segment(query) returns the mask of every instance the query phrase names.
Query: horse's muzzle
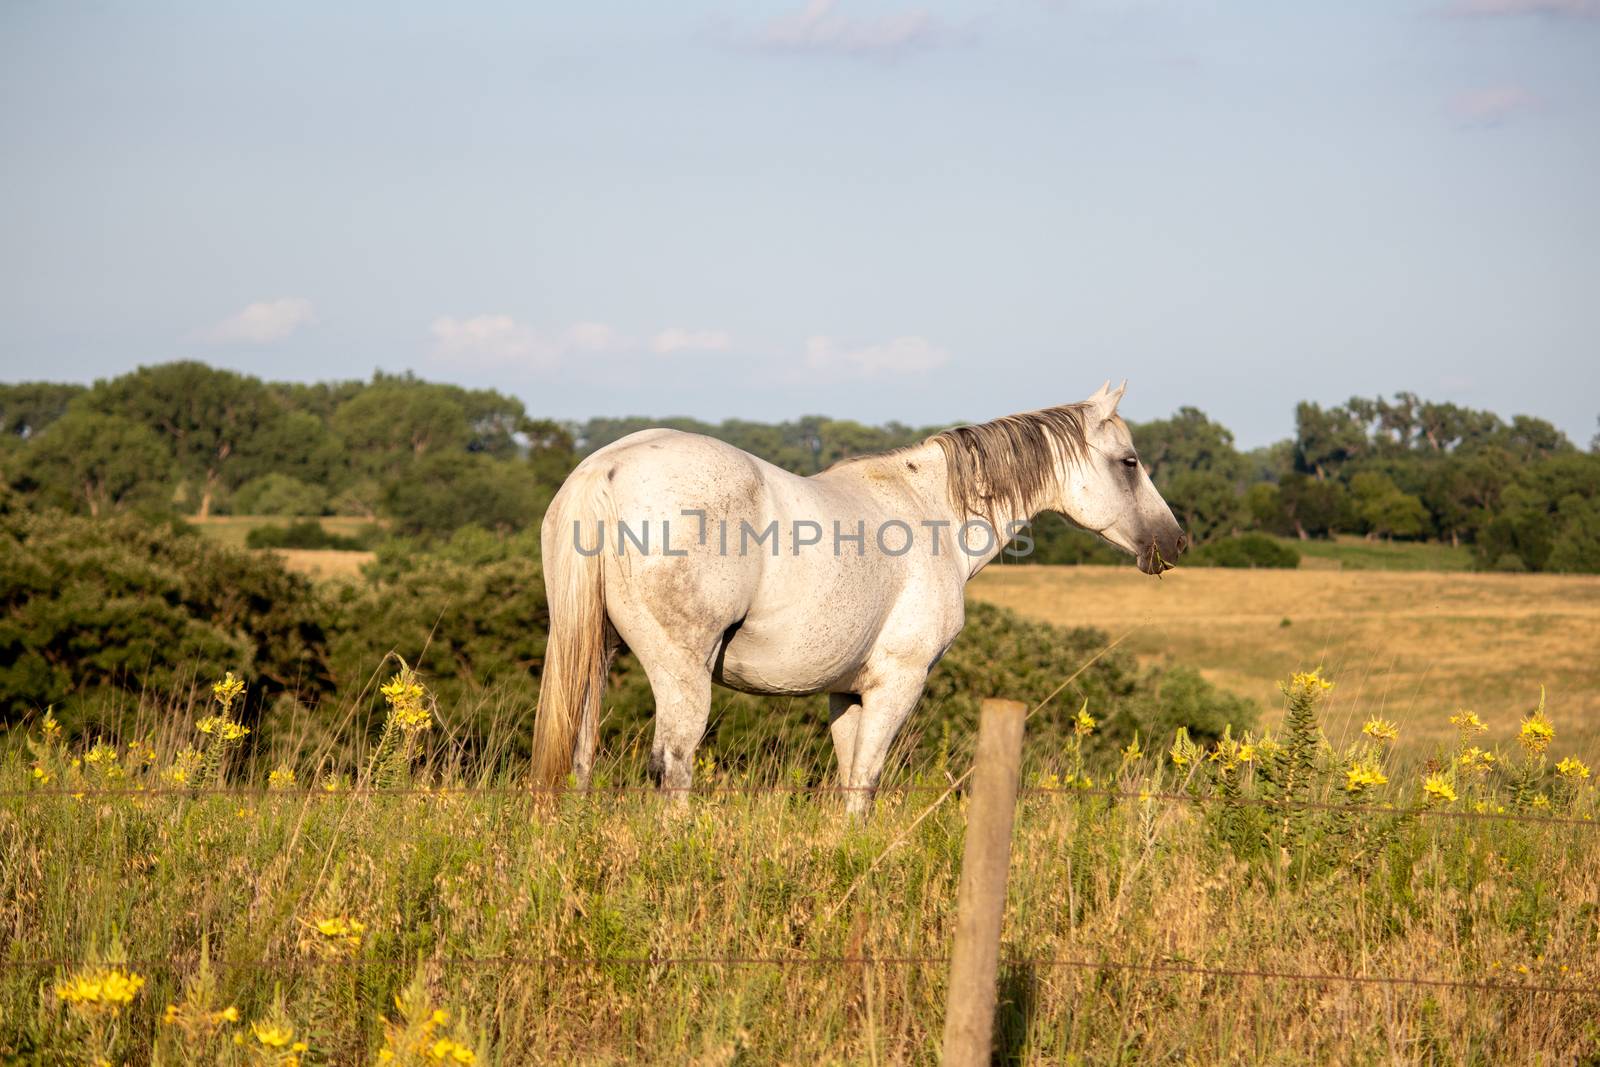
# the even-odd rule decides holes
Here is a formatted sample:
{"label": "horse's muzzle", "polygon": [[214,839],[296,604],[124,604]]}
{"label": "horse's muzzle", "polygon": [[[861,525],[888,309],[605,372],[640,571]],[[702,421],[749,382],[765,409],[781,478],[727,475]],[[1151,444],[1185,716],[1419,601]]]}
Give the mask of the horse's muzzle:
{"label": "horse's muzzle", "polygon": [[1137,556],[1137,565],[1143,573],[1158,576],[1163,572],[1174,568],[1178,557],[1188,547],[1189,541],[1184,533],[1179,528],[1173,534],[1155,539]]}

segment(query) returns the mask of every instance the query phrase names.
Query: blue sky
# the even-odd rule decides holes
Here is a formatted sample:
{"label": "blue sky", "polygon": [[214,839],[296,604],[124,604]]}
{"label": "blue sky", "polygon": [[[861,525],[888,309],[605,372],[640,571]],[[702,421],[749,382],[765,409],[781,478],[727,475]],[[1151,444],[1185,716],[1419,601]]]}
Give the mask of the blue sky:
{"label": "blue sky", "polygon": [[366,377],[376,368],[507,389],[546,415],[642,414],[775,419],[811,412],[920,424],[985,417],[1084,397],[1108,377],[1131,379],[1124,413],[1146,419],[1194,403],[1256,445],[1290,433],[1293,402],[1399,391],[1553,419],[1583,444],[1594,430],[1600,392],[1600,0],[1390,0],[1325,4],[1011,0],[983,5],[882,0],[464,5],[257,3],[76,3],[9,0],[0,22],[0,378],[95,379],[147,362],[192,357],[274,378]]}

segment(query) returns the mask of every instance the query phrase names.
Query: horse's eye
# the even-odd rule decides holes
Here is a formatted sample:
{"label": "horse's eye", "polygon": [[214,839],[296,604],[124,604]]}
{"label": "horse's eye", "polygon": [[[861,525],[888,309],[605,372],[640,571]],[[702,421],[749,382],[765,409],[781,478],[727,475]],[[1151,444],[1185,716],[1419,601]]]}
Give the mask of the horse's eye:
{"label": "horse's eye", "polygon": [[1130,470],[1138,468],[1139,464],[1137,457],[1129,456],[1122,460],[1123,465]]}

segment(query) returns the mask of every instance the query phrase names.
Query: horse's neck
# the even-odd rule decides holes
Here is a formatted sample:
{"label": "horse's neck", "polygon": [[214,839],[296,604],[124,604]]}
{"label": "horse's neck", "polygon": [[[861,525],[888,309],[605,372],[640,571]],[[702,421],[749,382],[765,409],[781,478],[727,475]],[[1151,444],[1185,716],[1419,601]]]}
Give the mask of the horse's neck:
{"label": "horse's neck", "polygon": [[[1031,521],[1033,514],[1013,514],[1005,505],[997,505],[993,516],[974,515],[960,508],[950,495],[947,463],[943,449],[931,440],[908,449],[860,461],[860,473],[865,477],[871,470],[892,468],[895,475],[910,483],[928,513],[917,519],[906,517],[914,527],[919,520],[947,523],[940,538],[940,550],[957,552],[968,564],[964,577],[968,581],[995,558],[1010,540],[1006,535],[1009,525]],[[964,524],[974,522],[991,523],[992,543],[985,546],[985,532],[976,526],[968,527],[967,543],[974,549],[985,548],[982,552],[964,550],[956,539],[961,537]]]}

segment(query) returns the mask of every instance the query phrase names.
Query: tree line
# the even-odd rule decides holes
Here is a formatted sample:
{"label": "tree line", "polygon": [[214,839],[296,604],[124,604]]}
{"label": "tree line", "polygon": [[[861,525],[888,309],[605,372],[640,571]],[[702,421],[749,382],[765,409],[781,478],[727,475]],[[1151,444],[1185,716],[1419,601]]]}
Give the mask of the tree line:
{"label": "tree line", "polygon": [[[560,422],[535,416],[514,396],[379,373],[369,380],[309,384],[270,382],[192,361],[144,367],[88,386],[38,382],[0,385],[0,477],[24,502],[94,516],[134,510],[205,518],[218,514],[363,516],[401,534],[437,539],[469,525],[508,533],[535,525],[559,483],[582,455],[640,428],[665,425],[720,438],[796,473],[812,474],[843,458],[914,443],[942,427],[879,426],[813,415],[780,423],[634,418]],[[1229,430],[1194,407],[1131,427],[1141,456],[1180,520],[1201,544],[1252,531],[1302,539],[1337,534],[1470,545],[1481,568],[1600,572],[1600,436],[1584,452],[1547,420],[1486,412],[1401,393],[1328,407],[1305,401],[1296,410],[1294,437],[1263,448],[1240,450]],[[1034,559],[1053,563],[1109,558],[1103,545],[1060,522],[1039,524]]]}

